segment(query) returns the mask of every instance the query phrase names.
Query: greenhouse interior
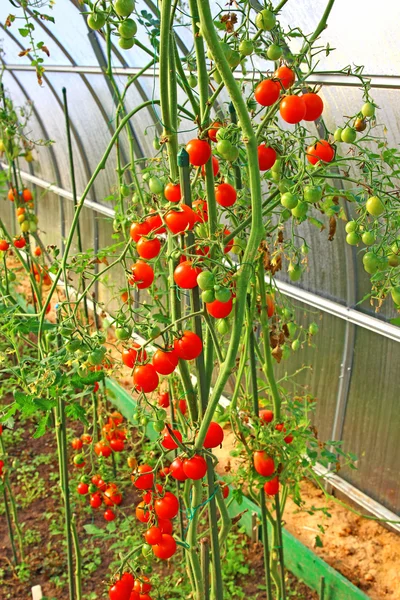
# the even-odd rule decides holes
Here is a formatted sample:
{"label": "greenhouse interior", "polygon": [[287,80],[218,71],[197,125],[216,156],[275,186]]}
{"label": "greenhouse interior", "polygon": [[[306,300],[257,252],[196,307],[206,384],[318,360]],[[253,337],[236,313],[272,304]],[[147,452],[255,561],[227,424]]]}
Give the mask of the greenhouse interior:
{"label": "greenhouse interior", "polygon": [[225,3],[207,0],[1,0],[0,9],[0,600],[244,600],[400,600],[400,176],[400,3],[391,1],[378,6],[370,0],[230,0]]}

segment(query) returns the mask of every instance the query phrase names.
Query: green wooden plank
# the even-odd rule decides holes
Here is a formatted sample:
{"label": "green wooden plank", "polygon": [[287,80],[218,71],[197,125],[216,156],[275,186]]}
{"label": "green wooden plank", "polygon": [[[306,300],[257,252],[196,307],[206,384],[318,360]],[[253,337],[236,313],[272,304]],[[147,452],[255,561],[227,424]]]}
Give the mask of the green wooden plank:
{"label": "green wooden plank", "polygon": [[[325,600],[368,600],[369,597],[360,590],[291,534],[283,528],[283,536],[286,567],[299,579],[314,590],[320,591],[321,577],[325,578]],[[134,422],[133,417],[136,407],[136,400],[114,380],[107,379],[106,384],[110,400],[127,419]],[[252,532],[252,513],[256,512],[258,519],[260,515],[260,508],[249,499],[244,496],[240,505],[237,501],[232,501],[229,506],[229,513],[231,517],[236,517],[239,513],[244,512],[240,520],[241,525],[250,537]],[[146,434],[150,440],[156,440],[159,434],[155,432],[151,424],[146,427]]]}

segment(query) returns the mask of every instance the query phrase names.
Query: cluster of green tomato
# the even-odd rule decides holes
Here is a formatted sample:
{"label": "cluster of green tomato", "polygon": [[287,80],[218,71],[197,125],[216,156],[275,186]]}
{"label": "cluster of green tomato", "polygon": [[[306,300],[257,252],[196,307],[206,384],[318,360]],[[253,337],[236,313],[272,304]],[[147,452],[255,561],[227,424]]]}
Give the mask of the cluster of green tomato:
{"label": "cluster of green tomato", "polygon": [[337,142],[344,142],[350,144],[355,143],[357,136],[357,132],[361,132],[365,130],[367,124],[365,119],[369,118],[373,118],[375,114],[375,109],[374,105],[370,102],[366,102],[361,109],[361,116],[357,117],[354,123],[354,126],[347,126],[344,128],[339,127],[335,130],[334,135],[334,140]]}
{"label": "cluster of green tomato", "polygon": [[[135,0],[116,0],[113,5],[113,9],[117,16],[122,19],[119,23],[117,32],[119,36],[118,44],[123,49],[128,49],[132,48],[135,42],[134,37],[137,32],[137,23],[131,18],[129,18],[135,7]],[[89,27],[94,30],[100,30],[105,24],[109,17],[108,13],[100,11],[95,11],[89,14],[87,21]]]}

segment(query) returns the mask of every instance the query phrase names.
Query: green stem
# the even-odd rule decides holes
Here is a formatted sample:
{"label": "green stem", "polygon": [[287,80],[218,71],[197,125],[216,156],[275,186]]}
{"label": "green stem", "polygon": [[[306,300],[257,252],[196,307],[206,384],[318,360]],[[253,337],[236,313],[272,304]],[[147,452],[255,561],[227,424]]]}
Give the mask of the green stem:
{"label": "green stem", "polygon": [[6,517],[7,525],[12,552],[14,565],[18,565],[18,558],[16,550],[10,513],[7,496],[6,487],[4,483],[0,481],[0,484],[2,487],[4,504]]}
{"label": "green stem", "polygon": [[72,521],[72,535],[74,547],[75,557],[75,578],[76,600],[82,600],[82,577],[81,579],[82,571],[82,558],[80,549],[79,545],[79,541],[75,519],[73,516]]}

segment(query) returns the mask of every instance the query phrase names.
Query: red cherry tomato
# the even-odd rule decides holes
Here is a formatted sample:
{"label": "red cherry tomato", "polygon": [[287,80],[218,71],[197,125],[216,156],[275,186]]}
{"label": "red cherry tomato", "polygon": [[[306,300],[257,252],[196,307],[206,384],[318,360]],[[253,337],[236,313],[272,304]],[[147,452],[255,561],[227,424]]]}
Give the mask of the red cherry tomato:
{"label": "red cherry tomato", "polygon": [[276,160],[276,152],[273,148],[266,146],[264,143],[258,146],[258,158],[259,168],[261,171],[265,171],[271,168],[274,164]]}
{"label": "red cherry tomato", "polygon": [[270,477],[274,473],[275,469],[275,465],[273,457],[268,456],[266,452],[262,450],[254,451],[253,457],[253,461],[255,469],[259,474],[265,477]]}
{"label": "red cherry tomato", "polygon": [[199,199],[194,201],[192,205],[198,222],[208,222],[208,208],[207,203],[205,200]]}
{"label": "red cherry tomato", "polygon": [[158,396],[158,405],[163,408],[168,408],[170,404],[169,397],[169,393],[167,392],[160,392]]}
{"label": "red cherry tomato", "polygon": [[75,450],[80,450],[83,446],[83,441],[79,438],[74,438],[71,443],[72,448]]}
{"label": "red cherry tomato", "polygon": [[276,495],[279,491],[279,480],[278,476],[275,476],[274,478],[266,482],[265,481],[264,487],[265,493],[270,496],[272,496]]}
{"label": "red cherry tomato", "polygon": [[192,360],[196,358],[201,354],[203,347],[202,341],[198,335],[190,331],[184,331],[182,336],[174,340],[174,347],[180,359],[187,360]]}
{"label": "red cherry tomato", "polygon": [[77,490],[78,494],[82,495],[86,495],[88,492],[89,488],[88,484],[84,483],[85,482],[80,482],[77,487]]}
{"label": "red cherry tomato", "polygon": [[152,363],[156,371],[160,374],[165,375],[169,375],[174,371],[178,364],[179,358],[175,350],[171,348],[165,350],[157,349],[152,358]]}
{"label": "red cherry tomato", "polygon": [[124,449],[124,441],[121,439],[111,439],[110,444],[110,446],[114,452],[122,452]]}
{"label": "red cherry tomato", "polygon": [[[167,428],[166,427],[163,431],[163,439],[161,443],[162,446],[167,449],[170,450],[176,449],[178,446],[173,438],[169,432]],[[181,442],[182,442],[182,435],[179,431],[175,429],[171,429],[171,430],[176,438]]]}
{"label": "red cherry tomato", "polygon": [[211,422],[205,437],[203,446],[206,448],[215,448],[221,445],[224,438],[224,433],[222,428],[219,424],[215,422]]}
{"label": "red cherry tomato", "polygon": [[175,554],[177,547],[176,541],[171,535],[167,534],[162,534],[162,538],[159,544],[155,545],[152,547],[154,555],[158,558],[162,560],[166,560],[170,558]]}
{"label": "red cherry tomato", "polygon": [[117,486],[110,486],[105,490],[103,498],[104,502],[107,506],[112,506],[121,504],[122,500],[122,496],[118,491],[116,487]]}
{"label": "red cherry tomato", "polygon": [[149,260],[156,257],[159,253],[161,248],[161,241],[157,238],[148,239],[141,237],[137,243],[136,249],[138,253],[141,258]]}
{"label": "red cherry tomato", "polygon": [[293,85],[295,81],[295,74],[293,70],[286,66],[281,66],[275,71],[274,76],[280,83],[285,89],[289,89]]}
{"label": "red cherry tomato", "polygon": [[6,240],[2,239],[4,240],[0,240],[0,251],[7,251],[9,247],[9,243]]}
{"label": "red cherry tomato", "polygon": [[[219,163],[218,159],[214,156],[212,156],[212,166],[214,178],[218,174],[219,170]],[[201,172],[204,178],[206,175],[206,169],[204,164],[201,168]]]}
{"label": "red cherry tomato", "polygon": [[290,124],[296,124],[300,122],[305,117],[306,113],[306,105],[304,101],[303,97],[295,95],[290,95],[283,98],[280,104],[280,114],[283,120]]}
{"label": "red cherry tomato", "polygon": [[146,220],[146,221],[150,228],[148,233],[158,234],[165,233],[166,231],[161,217],[157,212],[156,214],[149,216]]}
{"label": "red cherry tomato", "polygon": [[202,456],[198,455],[194,455],[194,456],[183,461],[183,470],[186,476],[191,479],[196,480],[202,479],[205,475],[207,471],[207,462]]}
{"label": "red cherry tomato", "polygon": [[262,422],[264,423],[268,423],[272,422],[274,417],[274,413],[270,410],[266,409],[261,409],[259,412],[259,416]]}
{"label": "red cherry tomato", "polygon": [[154,505],[154,509],[158,517],[165,519],[171,519],[175,517],[178,513],[179,509],[179,502],[177,497],[172,493],[167,491],[163,497],[155,500]]}
{"label": "red cherry tomato", "polygon": [[210,303],[206,303],[206,308],[208,313],[215,318],[225,318],[231,313],[233,305],[233,301],[231,297],[230,300],[226,302],[222,302],[215,300]]}
{"label": "red cherry tomato", "polygon": [[230,207],[235,203],[237,198],[237,194],[235,188],[231,185],[227,183],[223,183],[216,186],[215,190],[215,194],[216,202],[221,206],[226,207]]}
{"label": "red cherry tomato", "polygon": [[109,445],[105,444],[103,441],[99,441],[99,442],[95,444],[94,449],[95,453],[99,456],[108,457],[111,455],[112,451]]}
{"label": "red cherry tomato", "polygon": [[171,233],[176,234],[183,234],[187,230],[192,230],[197,220],[196,213],[189,207],[184,204],[179,204],[179,210],[172,209],[167,212],[164,218],[167,226]]}
{"label": "red cherry tomato", "polygon": [[217,137],[216,137],[218,129],[222,127],[222,123],[218,122],[214,122],[208,131],[208,136],[211,141],[216,142],[217,142]]}
{"label": "red cherry tomato", "polygon": [[150,517],[150,513],[144,501],[141,501],[137,506],[135,512],[136,516],[139,521],[143,523],[147,523],[149,521]]}
{"label": "red cherry tomato", "polygon": [[152,586],[148,577],[141,574],[140,578],[135,579],[134,586],[134,590],[139,593],[144,594],[148,592],[152,589]]}
{"label": "red cherry tomato", "polygon": [[159,378],[157,372],[152,364],[148,363],[144,365],[136,366],[133,373],[133,379],[136,389],[140,392],[149,393],[155,390],[158,386],[159,382]]}
{"label": "red cherry tomato", "polygon": [[22,237],[16,238],[14,239],[13,243],[15,248],[20,249],[24,248],[26,246],[26,242],[24,237],[20,236]]}
{"label": "red cherry tomato", "polygon": [[201,166],[206,164],[209,159],[211,155],[211,147],[209,143],[205,140],[193,139],[186,144],[186,150],[189,155],[189,159],[190,163],[194,166]]}
{"label": "red cherry tomato", "polygon": [[116,516],[114,512],[109,508],[104,512],[103,516],[106,521],[110,522],[115,520]]}
{"label": "red cherry tomato", "polygon": [[133,368],[136,362],[144,362],[147,358],[147,354],[145,350],[137,351],[142,347],[134,341],[133,343],[133,347],[127,349],[123,349],[121,357],[122,357],[123,364],[129,368]]}
{"label": "red cherry tomato", "polygon": [[162,532],[160,528],[155,526],[151,526],[144,534],[144,537],[147,544],[152,545],[159,544],[162,540]]}
{"label": "red cherry tomato", "polygon": [[281,89],[280,83],[272,79],[265,79],[258,84],[255,90],[255,99],[260,105],[265,106],[270,106],[274,104],[278,99],[280,95]]}
{"label": "red cherry tomato", "polygon": [[90,504],[92,508],[98,508],[101,506],[102,502],[102,497],[100,493],[98,492],[94,492],[96,493],[91,494],[90,499]]}
{"label": "red cherry tomato", "polygon": [[140,237],[148,235],[150,232],[150,226],[147,220],[140,223],[136,222],[132,222],[130,229],[130,236],[135,242],[139,242]]}
{"label": "red cherry tomato", "polygon": [[137,262],[133,264],[131,268],[132,272],[132,276],[129,280],[130,285],[136,284],[138,289],[144,289],[150,287],[154,280],[154,272],[152,267],[147,263],[139,259]]}
{"label": "red cherry tomato", "polygon": [[323,111],[324,105],[321,97],[314,93],[307,93],[302,96],[304,102],[306,106],[306,113],[303,120],[310,121],[314,121],[320,117]]}
{"label": "red cherry tomato", "polygon": [[181,458],[177,457],[173,461],[170,466],[170,472],[172,476],[175,479],[179,481],[184,481],[189,478],[188,477],[185,473],[183,469],[183,462]]}
{"label": "red cherry tomato", "polygon": [[306,151],[307,159],[313,166],[319,161],[330,163],[334,158],[334,148],[325,140],[320,140],[314,144],[309,146]]}
{"label": "red cherry tomato", "polygon": [[192,261],[187,260],[182,262],[175,268],[174,273],[174,280],[177,285],[183,289],[194,289],[197,285],[197,276],[203,271],[198,267],[193,265]]}
{"label": "red cherry tomato", "polygon": [[180,201],[182,196],[180,184],[179,183],[175,183],[169,182],[165,187],[164,191],[164,195],[167,200],[171,202],[178,202]]}
{"label": "red cherry tomato", "polygon": [[171,520],[167,519],[158,518],[158,525],[162,533],[171,534],[173,530],[173,526]]}

